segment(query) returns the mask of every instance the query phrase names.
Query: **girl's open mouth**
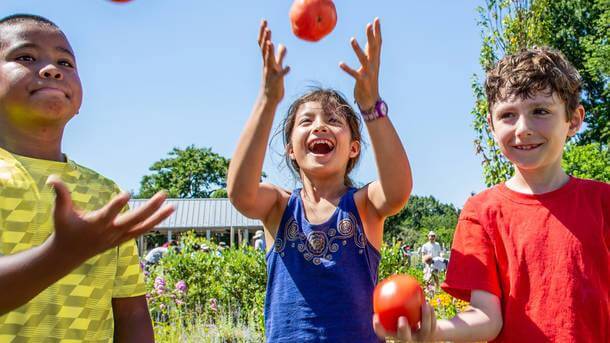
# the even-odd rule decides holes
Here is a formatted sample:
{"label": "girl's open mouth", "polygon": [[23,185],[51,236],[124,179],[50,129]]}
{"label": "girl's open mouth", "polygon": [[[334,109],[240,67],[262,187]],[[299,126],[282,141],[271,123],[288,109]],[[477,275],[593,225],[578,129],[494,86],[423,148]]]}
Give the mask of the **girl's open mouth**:
{"label": "girl's open mouth", "polygon": [[320,139],[315,139],[309,142],[307,146],[310,152],[314,154],[323,155],[327,154],[333,151],[335,147],[333,142],[327,139],[319,138]]}

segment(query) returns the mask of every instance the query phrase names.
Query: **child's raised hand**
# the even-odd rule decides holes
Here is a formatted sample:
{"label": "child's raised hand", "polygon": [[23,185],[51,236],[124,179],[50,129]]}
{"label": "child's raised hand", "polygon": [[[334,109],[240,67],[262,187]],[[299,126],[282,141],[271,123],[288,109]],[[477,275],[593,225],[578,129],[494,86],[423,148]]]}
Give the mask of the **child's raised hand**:
{"label": "child's raised hand", "polygon": [[377,314],[374,314],[373,319],[373,324],[374,330],[378,337],[383,339],[386,338],[392,338],[404,342],[421,342],[434,341],[434,336],[436,329],[436,318],[433,307],[426,302],[422,306],[422,320],[420,324],[420,328],[416,331],[412,331],[406,317],[402,316],[398,318],[398,329],[396,333],[387,332],[382,326]]}
{"label": "child's raised hand", "polygon": [[263,78],[262,91],[264,92],[264,96],[270,100],[278,103],[284,97],[284,84],[283,80],[285,75],[289,72],[290,68],[288,66],[283,67],[283,60],[286,54],[286,48],[281,43],[279,46],[277,56],[275,54],[275,50],[271,38],[271,31],[267,26],[267,21],[263,20],[260,26],[258,38],[258,42],[263,58]]}
{"label": "child's raised hand", "polygon": [[50,176],[47,183],[53,186],[56,193],[54,213],[54,221],[55,231],[50,238],[54,247],[63,253],[83,261],[98,254],[136,237],[150,230],[170,215],[175,209],[169,205],[162,206],[166,196],[163,192],[159,192],[142,206],[134,210],[121,214],[120,213],[129,200],[129,194],[123,193],[115,197],[101,209],[87,213],[81,213],[74,208],[69,191],[63,182],[57,176]]}
{"label": "child's raised hand", "polygon": [[367,43],[364,52],[355,38],[351,38],[351,44],[361,65],[359,69],[355,70],[350,67],[344,62],[340,62],[340,68],[353,77],[356,81],[354,91],[354,96],[357,103],[361,110],[368,110],[372,109],[379,98],[378,84],[378,80],[382,39],[381,37],[380,22],[376,17],[373,24],[368,23],[366,27]]}

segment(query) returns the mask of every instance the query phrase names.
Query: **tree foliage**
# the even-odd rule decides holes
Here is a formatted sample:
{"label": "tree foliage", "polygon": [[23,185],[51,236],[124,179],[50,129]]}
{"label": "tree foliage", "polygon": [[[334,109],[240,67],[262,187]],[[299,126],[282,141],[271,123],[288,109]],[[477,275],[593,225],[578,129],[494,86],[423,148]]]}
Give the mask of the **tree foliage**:
{"label": "tree foliage", "polygon": [[412,246],[415,244],[420,245],[427,240],[427,233],[432,230],[436,232],[437,236],[437,240],[445,246],[450,246],[453,238],[453,234],[459,214],[459,212],[453,205],[441,203],[432,196],[419,196],[413,195],[410,199],[406,206],[395,216],[390,217],[386,220],[384,232],[384,241],[389,242],[399,239]]}
{"label": "tree foliage", "polygon": [[196,148],[193,144],[185,149],[174,148],[167,157],[156,162],[148,169],[154,173],[142,177],[140,192],[136,197],[149,198],[161,189],[167,191],[169,197],[176,198],[206,198],[211,196],[218,197],[226,196],[226,179],[229,160],[207,148]]}
{"label": "tree foliage", "polygon": [[[502,56],[535,46],[550,46],[563,52],[579,71],[583,79],[583,95],[581,100],[586,110],[585,127],[573,144],[580,146],[594,144],[602,154],[598,154],[591,148],[572,148],[584,153],[593,153],[597,156],[602,156],[610,141],[610,107],[608,86],[610,66],[610,46],[607,41],[610,34],[610,3],[606,0],[486,0],[485,5],[478,8],[479,17],[478,24],[481,29],[482,43],[479,63],[484,71],[490,70]],[[490,186],[506,180],[513,172],[513,166],[502,156],[486,124],[487,105],[481,77],[474,75],[471,84],[476,101],[472,112],[476,152],[481,156],[485,183]],[[573,173],[589,178],[595,178],[595,174],[587,174],[590,167],[571,164]],[[605,159],[604,163],[609,164],[610,160]]]}
{"label": "tree foliage", "polygon": [[603,181],[610,183],[610,150],[608,146],[602,147],[598,142],[585,145],[568,144],[565,151],[562,166],[567,173],[576,177],[586,178]]}

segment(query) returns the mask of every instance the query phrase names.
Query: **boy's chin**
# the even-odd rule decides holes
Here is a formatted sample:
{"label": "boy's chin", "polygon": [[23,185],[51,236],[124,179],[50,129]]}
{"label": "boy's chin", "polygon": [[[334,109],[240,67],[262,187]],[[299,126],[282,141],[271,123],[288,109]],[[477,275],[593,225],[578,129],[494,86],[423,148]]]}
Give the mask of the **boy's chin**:
{"label": "boy's chin", "polygon": [[13,120],[12,121],[21,126],[24,125],[28,126],[29,125],[52,125],[65,124],[75,115],[74,111],[69,110],[63,106],[55,106],[51,104],[46,106],[11,106],[9,111]]}
{"label": "boy's chin", "polygon": [[547,173],[549,170],[549,168],[552,169],[556,167],[557,171],[561,171],[561,165],[553,163],[545,163],[542,161],[511,161],[515,171],[519,171],[521,174],[528,173],[526,174],[541,173]]}

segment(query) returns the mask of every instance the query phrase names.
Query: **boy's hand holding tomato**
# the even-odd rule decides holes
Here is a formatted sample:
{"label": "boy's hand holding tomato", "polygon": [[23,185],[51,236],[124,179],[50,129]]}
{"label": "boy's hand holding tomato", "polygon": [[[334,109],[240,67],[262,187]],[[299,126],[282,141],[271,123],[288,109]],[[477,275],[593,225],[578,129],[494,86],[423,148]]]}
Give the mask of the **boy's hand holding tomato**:
{"label": "boy's hand holding tomato", "polygon": [[378,284],[375,289],[373,302],[374,308],[373,326],[377,335],[382,338],[393,336],[401,340],[412,341],[410,340],[421,341],[432,340],[436,326],[436,320],[433,308],[425,300],[423,292],[416,279],[410,276],[404,275],[392,275]]}

